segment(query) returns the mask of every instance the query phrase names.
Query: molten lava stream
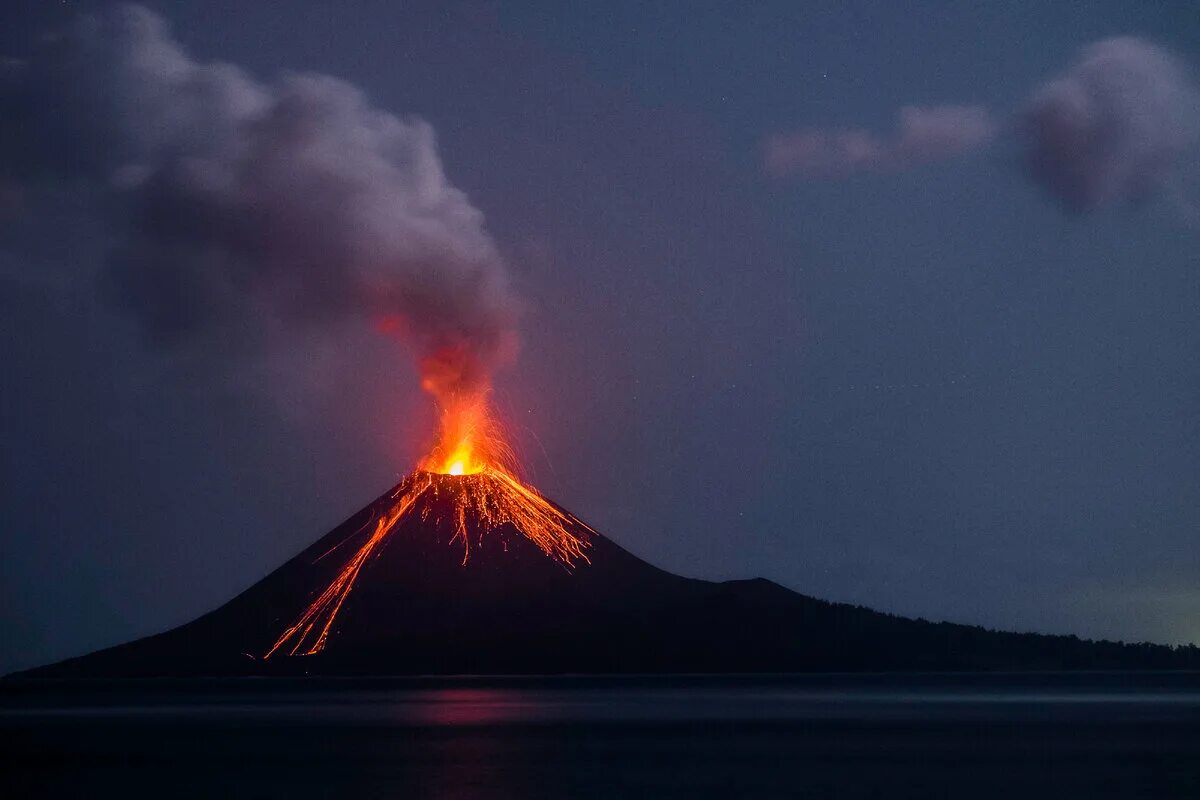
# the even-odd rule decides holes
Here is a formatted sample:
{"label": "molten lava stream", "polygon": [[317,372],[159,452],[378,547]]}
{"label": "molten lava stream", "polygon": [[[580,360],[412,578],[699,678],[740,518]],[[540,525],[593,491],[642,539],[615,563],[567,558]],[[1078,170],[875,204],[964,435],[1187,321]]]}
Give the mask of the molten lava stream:
{"label": "molten lava stream", "polygon": [[[288,655],[310,655],[321,651],[324,647],[335,619],[344,602],[350,593],[364,564],[395,525],[411,508],[428,484],[409,492],[387,513],[377,520],[375,530],[368,540],[354,555],[333,581],[309,607],[296,623],[284,631],[264,657],[270,657],[292,640]],[[305,645],[311,634],[319,625],[319,633],[306,650]]]}
{"label": "molten lava stream", "polygon": [[[462,540],[464,567],[470,558],[471,538],[468,520],[481,526],[480,539],[507,523],[551,557],[571,569],[577,561],[589,562],[584,551],[590,546],[586,536],[592,530],[578,519],[552,505],[533,488],[522,483],[505,464],[516,463],[511,449],[500,435],[482,400],[453,406],[443,414],[441,440],[417,470],[403,480],[395,493],[395,504],[376,520],[374,532],[293,625],[284,630],[264,657],[268,658],[281,651],[291,655],[312,655],[324,650],[336,619],[365,564],[426,491],[436,493],[444,481],[436,481],[430,473],[453,476],[453,491],[448,492],[452,505],[453,542]],[[424,504],[421,520],[436,525],[445,521],[427,519],[431,509],[441,504]]]}

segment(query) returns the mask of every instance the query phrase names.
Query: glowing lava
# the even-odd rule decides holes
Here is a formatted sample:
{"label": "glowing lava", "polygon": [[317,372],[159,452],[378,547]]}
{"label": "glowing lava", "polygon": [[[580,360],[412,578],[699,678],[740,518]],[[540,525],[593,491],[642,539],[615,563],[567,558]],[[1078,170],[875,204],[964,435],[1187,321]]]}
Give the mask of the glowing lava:
{"label": "glowing lava", "polygon": [[470,399],[453,401],[444,408],[441,420],[441,432],[439,442],[420,464],[421,469],[431,472],[456,476],[470,475],[482,472],[490,465],[514,465],[515,458],[489,412],[485,394]]}
{"label": "glowing lava", "polygon": [[449,543],[463,546],[463,567],[468,563],[474,534],[477,543],[500,527],[508,524],[569,570],[579,561],[587,562],[589,526],[547,501],[536,490],[517,479],[514,455],[490,414],[484,393],[467,401],[450,403],[443,412],[439,442],[417,468],[399,484],[392,496],[394,504],[374,521],[374,530],[363,545],[348,560],[331,583],[280,636],[265,655],[266,659],[279,652],[291,655],[314,655],[325,648],[338,614],[366,564],[402,520],[411,514],[422,496],[441,497],[443,492],[449,498],[450,520],[430,519],[431,510],[447,504],[421,503],[421,520],[435,526],[448,521],[455,531]]}

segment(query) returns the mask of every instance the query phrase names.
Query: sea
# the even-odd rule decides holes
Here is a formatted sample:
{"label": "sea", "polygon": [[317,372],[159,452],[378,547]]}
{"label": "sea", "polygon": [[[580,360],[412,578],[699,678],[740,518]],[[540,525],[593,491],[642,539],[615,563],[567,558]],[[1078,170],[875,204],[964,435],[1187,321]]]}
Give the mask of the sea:
{"label": "sea", "polygon": [[0,798],[159,798],[816,798],[1200,798],[1200,673],[995,674],[400,678],[396,679],[269,679],[55,683],[0,681]]}

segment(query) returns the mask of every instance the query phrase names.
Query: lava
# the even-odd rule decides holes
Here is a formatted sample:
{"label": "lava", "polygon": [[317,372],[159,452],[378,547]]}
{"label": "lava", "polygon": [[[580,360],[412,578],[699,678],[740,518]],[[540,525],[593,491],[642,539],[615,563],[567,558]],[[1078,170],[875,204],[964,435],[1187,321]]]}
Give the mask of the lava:
{"label": "lava", "polygon": [[[466,567],[471,554],[473,530],[478,540],[508,524],[542,550],[544,554],[571,569],[580,561],[587,563],[590,527],[545,499],[537,490],[518,479],[515,456],[489,411],[486,392],[467,399],[444,404],[439,441],[411,474],[395,488],[390,509],[375,519],[373,532],[342,568],[330,584],[278,638],[264,657],[268,658],[281,652],[291,655],[312,655],[324,650],[339,612],[351,593],[365,564],[376,554],[401,521],[414,512],[418,499],[427,494],[438,496],[447,487],[454,533],[449,544],[460,543],[463,549],[462,565]],[[444,505],[425,503],[420,510],[422,521],[436,525],[448,520],[429,519],[430,509]],[[453,476],[451,482],[437,476]]]}
{"label": "lava", "polygon": [[485,393],[464,399],[453,399],[444,406],[441,419],[441,433],[437,444],[420,464],[421,469],[434,473],[458,476],[482,473],[489,465],[515,465],[516,459],[489,411]]}

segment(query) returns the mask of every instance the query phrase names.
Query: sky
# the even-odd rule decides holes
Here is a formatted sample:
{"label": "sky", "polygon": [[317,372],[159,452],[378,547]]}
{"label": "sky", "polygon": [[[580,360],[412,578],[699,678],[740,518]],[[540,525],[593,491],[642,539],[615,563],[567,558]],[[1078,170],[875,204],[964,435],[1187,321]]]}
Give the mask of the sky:
{"label": "sky", "polygon": [[[496,358],[495,400],[536,486],[634,554],[678,574],[714,579],[764,576],[805,594],[928,619],[1131,641],[1200,642],[1200,154],[1191,129],[1200,23],[1190,3],[922,3],[711,3],[162,2],[145,4],[194,64],[237,64],[222,110],[324,85],[322,110],[360,96],[348,119],[391,132],[361,152],[398,154],[395,174],[352,163],[371,199],[433,195],[421,215],[354,216],[303,183],[283,229],[294,250],[356,247],[348,233],[399,220],[388,246],[431,272],[412,273],[440,310],[514,321],[516,354]],[[34,82],[32,108],[67,133],[33,137],[22,107],[6,106],[0,183],[0,673],[82,653],[183,623],[232,597],[389,487],[418,460],[435,421],[408,350],[359,319],[358,272],[301,273],[279,318],[220,307],[191,327],[125,255],[170,261],[189,282],[210,276],[208,217],[169,215],[195,199],[195,184],[109,160],[115,139],[77,95]],[[112,14],[109,4],[17,2],[0,13],[0,56],[15,75],[81,13]],[[462,267],[486,278],[471,302],[443,297],[439,275]],[[216,114],[178,126],[226,162]],[[1106,147],[1090,152],[1070,136],[1077,117],[1104,126]],[[257,235],[236,205],[230,230]],[[346,84],[296,81],[295,76],[332,75]],[[442,317],[418,333],[441,336]],[[335,120],[337,137],[362,130]],[[309,174],[284,159],[284,176]]]}

